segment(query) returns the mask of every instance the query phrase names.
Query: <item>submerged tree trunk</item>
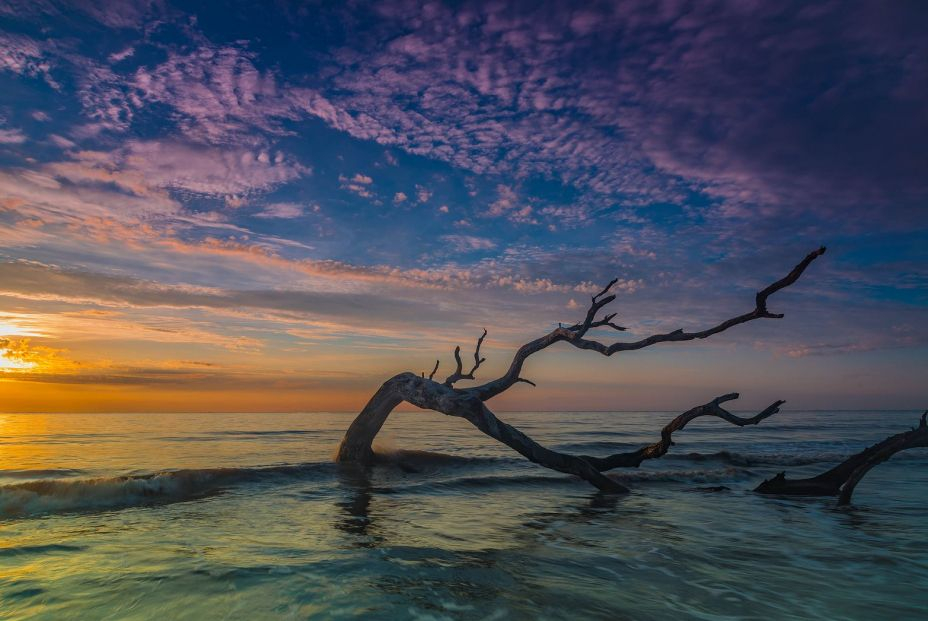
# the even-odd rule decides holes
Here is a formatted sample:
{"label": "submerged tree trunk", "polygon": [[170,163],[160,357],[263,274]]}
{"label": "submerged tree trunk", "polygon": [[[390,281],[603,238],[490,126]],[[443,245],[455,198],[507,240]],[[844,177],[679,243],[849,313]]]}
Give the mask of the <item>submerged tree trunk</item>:
{"label": "submerged tree trunk", "polygon": [[817,476],[803,479],[788,480],[783,471],[771,479],[766,480],[754,490],[762,494],[817,496],[839,496],[838,505],[849,505],[855,488],[865,474],[874,467],[901,451],[918,447],[928,447],[928,424],[926,418],[928,410],[921,417],[919,425],[911,430],[894,435],[859,452],[833,468]]}
{"label": "submerged tree trunk", "polygon": [[503,376],[481,385],[458,389],[453,384],[464,379],[475,380],[475,372],[485,360],[479,353],[487,331],[478,339],[474,355],[474,363],[469,372],[464,373],[459,346],[454,351],[456,370],[441,383],[433,379],[439,367],[438,361],[428,377],[407,372],[395,376],[384,383],[349,427],[338,449],[336,459],[341,462],[370,463],[377,459],[372,444],[390,413],[401,403],[407,402],[420,408],[466,419],[485,434],[505,444],[532,462],[554,470],[578,476],[604,492],[628,492],[627,488],[602,473],[617,467],[636,467],[645,460],[663,456],[672,444],[671,435],[699,416],[714,416],[739,426],[756,424],[777,412],[783,401],[778,401],[751,418],[740,418],[722,408],[720,404],[738,397],[737,393],[727,394],[681,414],[663,429],[660,441],[632,452],[603,457],[579,456],[554,451],[539,444],[516,428],[500,420],[484,403],[518,383],[535,384],[521,377],[522,367],[527,358],[555,343],[562,342],[607,356],[620,352],[638,350],[660,343],[703,339],[742,323],[763,318],[779,319],[784,315],[768,312],[767,300],[770,295],[794,283],[814,260],[826,251],[823,247],[808,254],[788,275],[755,294],[755,309],[705,330],[694,332],[679,330],[655,335],[633,342],[618,342],[607,345],[585,337],[590,330],[597,328],[626,329],[614,323],[615,313],[596,318],[600,310],[616,298],[609,293],[617,278],[593,297],[585,320],[570,326],[560,326],[546,335],[524,345],[516,352],[508,370]]}

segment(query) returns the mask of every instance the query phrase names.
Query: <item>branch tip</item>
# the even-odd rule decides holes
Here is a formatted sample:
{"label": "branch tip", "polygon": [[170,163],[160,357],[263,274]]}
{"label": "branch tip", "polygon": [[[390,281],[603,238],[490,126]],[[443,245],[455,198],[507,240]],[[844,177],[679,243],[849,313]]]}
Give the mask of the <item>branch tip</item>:
{"label": "branch tip", "polygon": [[[606,285],[604,289],[597,294],[592,297],[592,302],[595,304],[599,298],[603,296],[608,293],[613,286],[618,282],[618,278],[615,278]],[[614,296],[611,297],[614,299]]]}
{"label": "branch tip", "polygon": [[485,401],[505,391],[516,382],[525,361],[528,357],[556,343],[564,341],[580,349],[592,350],[608,357],[616,353],[638,350],[661,343],[686,341],[707,338],[741,324],[762,318],[782,318],[783,314],[771,313],[766,306],[770,295],[796,282],[811,263],[827,250],[823,246],[810,253],[785,276],[757,293],[755,297],[755,307],[750,311],[726,320],[712,327],[694,332],[687,332],[680,328],[671,332],[654,334],[633,342],[619,341],[608,345],[595,340],[583,338],[592,327],[608,326],[621,331],[626,329],[611,322],[615,315],[610,313],[604,319],[597,321],[594,316],[604,306],[615,299],[615,295],[608,293],[619,279],[614,279],[601,291],[592,297],[592,303],[583,321],[569,326],[558,324],[558,328],[548,334],[523,345],[516,353],[505,375],[482,385],[468,389],[473,396]]}
{"label": "branch tip", "polygon": [[432,371],[428,377],[429,380],[432,380],[439,367],[440,361],[440,359],[436,359],[436,362],[434,367]]}

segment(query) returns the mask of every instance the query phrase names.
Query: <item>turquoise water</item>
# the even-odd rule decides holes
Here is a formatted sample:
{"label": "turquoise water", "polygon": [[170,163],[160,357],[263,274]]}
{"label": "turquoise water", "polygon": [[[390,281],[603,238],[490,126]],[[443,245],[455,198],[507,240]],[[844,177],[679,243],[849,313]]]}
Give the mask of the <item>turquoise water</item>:
{"label": "turquoise water", "polygon": [[[364,617],[383,619],[928,619],[928,450],[909,451],[874,470],[857,489],[854,506],[839,510],[832,499],[784,499],[759,496],[749,491],[764,478],[783,469],[795,477],[820,472],[840,458],[917,423],[917,412],[783,412],[755,427],[735,428],[716,419],[700,418],[682,432],[668,457],[616,475],[634,491],[619,498],[605,498],[581,481],[531,465],[460,420],[421,412],[395,413],[383,431],[385,446],[431,450],[451,457],[420,462],[414,469],[385,465],[363,472],[331,463],[333,450],[351,414],[100,414],[0,415],[0,619],[319,619]],[[654,441],[672,413],[562,413],[503,414],[536,439],[566,451],[601,454]]]}

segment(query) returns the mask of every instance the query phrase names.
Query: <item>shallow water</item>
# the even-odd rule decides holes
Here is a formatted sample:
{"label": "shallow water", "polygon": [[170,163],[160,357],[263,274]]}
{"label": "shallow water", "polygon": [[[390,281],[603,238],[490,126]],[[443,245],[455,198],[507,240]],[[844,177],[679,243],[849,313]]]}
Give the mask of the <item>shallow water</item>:
{"label": "shallow water", "polygon": [[[382,433],[386,446],[436,451],[451,457],[424,461],[412,469],[381,465],[366,473],[332,464],[331,454],[352,414],[102,414],[0,415],[0,619],[296,619],[311,618],[514,619],[928,619],[928,450],[903,452],[871,472],[858,488],[852,508],[838,509],[832,499],[767,498],[750,492],[762,479],[784,469],[793,477],[824,471],[838,459],[918,422],[916,412],[783,412],[755,427],[736,428],[716,419],[701,418],[675,436],[676,444],[665,458],[616,475],[634,491],[619,498],[602,497],[582,481],[532,465],[463,422],[431,413],[395,413]],[[564,413],[512,413],[501,416],[542,442],[565,451],[604,454],[654,441],[672,413]]]}

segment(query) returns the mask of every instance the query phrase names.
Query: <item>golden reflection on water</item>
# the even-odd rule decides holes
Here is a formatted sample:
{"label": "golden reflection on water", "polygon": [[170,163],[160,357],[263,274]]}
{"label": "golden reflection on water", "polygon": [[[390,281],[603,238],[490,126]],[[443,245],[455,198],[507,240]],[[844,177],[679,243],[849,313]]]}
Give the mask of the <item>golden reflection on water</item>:
{"label": "golden reflection on water", "polygon": [[53,433],[54,424],[48,415],[20,415],[0,414],[0,470],[19,470],[33,468],[46,468],[57,459],[56,446],[34,441],[37,439],[46,438]]}
{"label": "golden reflection on water", "polygon": [[345,414],[194,414],[172,413],[150,414],[133,413],[125,414],[9,414],[0,414],[0,471],[39,468],[66,468],[109,473],[153,472],[166,469],[234,467],[306,462],[332,453],[328,435],[340,433],[350,418]]}

